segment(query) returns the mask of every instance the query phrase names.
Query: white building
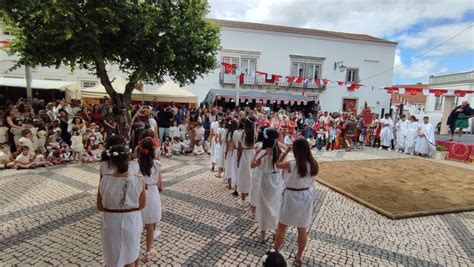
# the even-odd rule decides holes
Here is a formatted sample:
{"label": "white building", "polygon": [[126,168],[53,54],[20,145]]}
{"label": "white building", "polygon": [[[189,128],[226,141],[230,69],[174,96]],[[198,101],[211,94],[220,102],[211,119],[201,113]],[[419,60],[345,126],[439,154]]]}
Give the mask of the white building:
{"label": "white building", "polygon": [[[373,110],[378,113],[389,108],[390,95],[380,88],[392,84],[395,51],[397,43],[362,34],[355,34],[242,22],[219,20],[213,20],[221,26],[221,50],[217,57],[218,62],[224,62],[237,65],[237,69],[226,75],[222,66],[186,88],[198,96],[201,102],[210,89],[231,89],[236,87],[237,74],[245,73],[244,84],[240,85],[240,90],[282,91],[300,94],[303,86],[306,96],[319,98],[322,110],[335,111],[352,106],[360,110],[366,100]],[[83,87],[94,86],[99,80],[82,70],[71,71],[66,68],[55,69],[38,67],[32,71],[33,79],[46,79],[78,82]],[[4,73],[12,64],[13,58],[9,58],[1,51],[0,58],[0,77],[24,77],[24,71],[20,69],[9,73]],[[317,85],[314,79],[323,79],[353,83],[360,83],[364,85],[351,93],[346,87],[330,83],[325,88]],[[259,71],[283,76],[279,83],[270,85],[263,85],[263,78],[255,73]],[[300,83],[287,83],[285,76],[302,76],[306,82]],[[110,71],[112,76],[119,72],[112,67]],[[2,40],[9,37],[2,35]],[[145,90],[149,87],[154,85],[146,85]]]}

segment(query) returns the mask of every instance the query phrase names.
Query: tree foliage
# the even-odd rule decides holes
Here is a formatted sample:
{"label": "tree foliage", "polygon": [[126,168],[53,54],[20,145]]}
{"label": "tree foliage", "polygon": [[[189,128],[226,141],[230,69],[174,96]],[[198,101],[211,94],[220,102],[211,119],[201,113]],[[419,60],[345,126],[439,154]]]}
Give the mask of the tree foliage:
{"label": "tree foliage", "polygon": [[[17,64],[35,66],[59,66],[63,64],[72,68],[81,68],[86,69],[97,75],[116,105],[125,106],[130,102],[132,92],[138,82],[153,83],[163,83],[165,75],[182,84],[191,83],[216,67],[216,54],[219,48],[219,27],[204,18],[209,8],[206,0],[131,0],[0,0],[0,11],[5,22],[12,27],[15,39],[10,46],[10,52],[18,54],[20,58]],[[106,68],[108,64],[116,64],[120,70],[128,75],[128,82],[123,96],[113,90]]]}

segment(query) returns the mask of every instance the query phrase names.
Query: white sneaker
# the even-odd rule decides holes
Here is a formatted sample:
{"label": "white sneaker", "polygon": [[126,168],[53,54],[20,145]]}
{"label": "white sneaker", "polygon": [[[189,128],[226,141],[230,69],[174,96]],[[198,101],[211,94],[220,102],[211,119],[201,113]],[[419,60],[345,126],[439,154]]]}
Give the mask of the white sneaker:
{"label": "white sneaker", "polygon": [[382,150],[382,147],[379,147],[379,150]]}
{"label": "white sneaker", "polygon": [[153,238],[154,240],[158,240],[160,236],[161,232],[160,230],[156,229],[154,232]]}
{"label": "white sneaker", "polygon": [[388,151],[392,151],[391,148],[388,148]]}

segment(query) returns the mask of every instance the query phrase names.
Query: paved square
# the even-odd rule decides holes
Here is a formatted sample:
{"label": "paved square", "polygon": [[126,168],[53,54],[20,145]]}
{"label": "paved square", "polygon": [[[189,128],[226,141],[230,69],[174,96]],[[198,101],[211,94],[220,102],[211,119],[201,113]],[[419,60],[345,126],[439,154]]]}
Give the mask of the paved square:
{"label": "paved square", "polygon": [[[100,215],[95,208],[95,195],[98,183],[98,164],[71,164],[63,166],[24,171],[6,170],[0,172],[0,200],[2,208],[0,214],[0,264],[5,265],[39,265],[54,264],[103,265],[100,235]],[[304,265],[343,265],[474,266],[474,212],[422,217],[393,221],[317,183],[315,189],[314,221],[310,230],[308,245],[303,261]],[[163,218],[159,227],[162,232],[161,238],[157,243],[158,257],[147,265],[202,266],[258,266],[260,258],[271,246],[271,241],[263,245],[258,242],[258,231],[255,221],[249,219],[246,210],[240,207],[236,200],[224,186],[222,179],[217,179],[209,170],[208,157],[183,156],[163,159],[165,186],[162,198]],[[366,148],[362,151],[344,152],[316,152],[318,161],[384,159],[408,157],[397,153]],[[296,229],[290,229],[283,250],[286,256],[293,256],[296,249]],[[445,163],[474,170],[474,166],[455,162]]]}

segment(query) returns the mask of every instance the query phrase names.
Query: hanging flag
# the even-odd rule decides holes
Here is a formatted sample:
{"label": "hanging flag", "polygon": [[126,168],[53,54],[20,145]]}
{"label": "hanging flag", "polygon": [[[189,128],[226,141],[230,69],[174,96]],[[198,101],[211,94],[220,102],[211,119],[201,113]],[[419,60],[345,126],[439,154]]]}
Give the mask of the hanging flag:
{"label": "hanging flag", "polygon": [[274,83],[274,76],[269,74],[266,74],[265,82],[268,83]]}
{"label": "hanging flag", "polygon": [[315,79],[315,82],[319,88],[321,85],[321,80],[319,79]]}
{"label": "hanging flag", "polygon": [[280,80],[282,76],[280,75],[273,74],[272,76],[273,76],[274,83],[277,84]]}
{"label": "hanging flag", "polygon": [[244,73],[241,73],[239,78],[240,84],[244,84]]}
{"label": "hanging flag", "polygon": [[303,79],[303,77],[298,77],[295,81],[295,83],[300,84],[302,83]]}
{"label": "hanging flag", "polygon": [[237,69],[237,65],[235,64],[231,64],[223,62],[220,63],[224,66],[224,70],[226,74],[228,74],[232,73],[232,71]]}
{"label": "hanging flag", "polygon": [[8,48],[11,42],[10,40],[0,40],[0,45],[4,48]]}
{"label": "hanging flag", "polygon": [[286,76],[287,81],[288,83],[292,83],[295,79],[295,77],[293,76]]}
{"label": "hanging flag", "polygon": [[360,85],[356,83],[351,83],[347,88],[349,92],[355,91],[355,90],[360,88]]}
{"label": "hanging flag", "polygon": [[329,80],[327,79],[323,79],[323,85],[326,86],[329,82]]}
{"label": "hanging flag", "polygon": [[408,92],[411,95],[418,95],[416,94],[423,92],[424,94],[425,89],[419,88],[405,88],[407,94]]}
{"label": "hanging flag", "polygon": [[344,85],[344,82],[342,81],[337,81],[337,84],[340,86]]}
{"label": "hanging flag", "polygon": [[444,94],[448,92],[448,90],[446,89],[429,89],[429,92],[434,94],[437,97],[439,97]]}

